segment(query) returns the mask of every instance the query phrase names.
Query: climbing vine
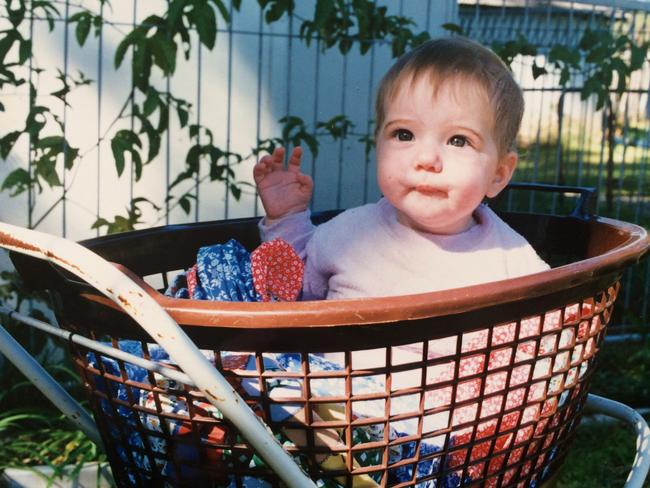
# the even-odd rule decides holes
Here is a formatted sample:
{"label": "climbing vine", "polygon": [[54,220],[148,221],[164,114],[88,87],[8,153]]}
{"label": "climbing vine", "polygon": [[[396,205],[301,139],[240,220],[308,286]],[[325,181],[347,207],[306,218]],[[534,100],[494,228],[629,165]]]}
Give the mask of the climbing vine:
{"label": "climbing vine", "polygon": [[[149,205],[159,213],[179,207],[189,214],[196,199],[193,189],[177,192],[185,180],[223,182],[236,200],[240,198],[244,182],[236,181],[236,168],[239,163],[281,144],[303,144],[316,156],[321,137],[342,138],[353,130],[353,123],[343,115],[308,126],[301,118],[289,115],[280,120],[282,135],[260,141],[246,154],[234,153],[216,145],[210,127],[189,123],[193,103],[167,89],[164,82],[175,74],[179,55],[189,60],[191,52],[201,45],[210,50],[214,48],[219,26],[227,26],[231,21],[231,12],[241,10],[242,1],[202,0],[170,0],[165,11],[149,16],[123,36],[115,51],[114,66],[117,71],[130,61],[132,87],[108,131],[95,144],[110,144],[116,173],[121,177],[129,167],[136,182],[144,178],[145,168],[157,160],[164,135],[169,129],[171,117],[175,117],[190,146],[185,158],[185,168],[171,180],[166,202],[153,202],[141,196],[133,197],[124,215],[98,217],[92,226],[110,233],[134,229],[141,220],[143,205]],[[79,164],[90,150],[73,146],[65,135],[64,123],[53,107],[55,103],[68,104],[69,93],[94,81],[81,72],[74,76],[58,73],[59,89],[45,94],[38,82],[44,71],[36,66],[29,69],[33,56],[31,38],[26,34],[33,19],[46,19],[51,33],[56,22],[67,21],[74,30],[74,38],[79,46],[84,46],[90,36],[100,36],[103,28],[114,27],[102,14],[111,5],[109,0],[98,0],[99,9],[93,10],[78,4],[80,10],[66,19],[60,8],[61,2],[49,0],[8,0],[0,14],[8,19],[10,27],[0,32],[0,90],[27,85],[29,92],[29,108],[23,127],[0,133],[0,158],[7,159],[21,137],[28,139],[31,163],[29,168],[18,168],[7,175],[0,187],[13,197],[29,190],[40,193],[46,188],[63,188],[66,192],[71,184],[64,182],[63,174]],[[394,57],[429,37],[426,32],[414,33],[414,21],[406,17],[388,14],[387,9],[367,0],[316,0],[312,18],[301,19],[300,36],[307,46],[318,37],[322,50],[338,47],[341,53],[346,53],[356,44],[363,55],[378,38],[390,40]],[[295,0],[256,0],[265,20],[269,24],[294,14]],[[372,139],[368,136],[361,136],[367,148]]]}

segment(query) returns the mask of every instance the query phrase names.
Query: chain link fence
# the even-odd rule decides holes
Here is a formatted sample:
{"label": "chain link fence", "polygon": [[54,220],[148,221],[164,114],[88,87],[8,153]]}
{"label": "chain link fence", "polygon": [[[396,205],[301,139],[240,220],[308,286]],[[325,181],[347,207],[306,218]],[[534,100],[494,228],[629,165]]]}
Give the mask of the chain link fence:
{"label": "chain link fence", "polygon": [[[650,226],[650,193],[648,167],[650,144],[648,91],[650,79],[648,63],[632,75],[624,93],[611,92],[613,103],[600,109],[593,96],[584,101],[580,94],[586,78],[576,73],[565,84],[548,59],[553,47],[560,44],[577,51],[586,30],[604,30],[617,36],[625,35],[639,44],[648,40],[650,5],[643,2],[524,0],[403,0],[383,3],[390,12],[415,19],[414,31],[425,30],[433,36],[449,35],[442,24],[457,24],[465,34],[489,46],[523,39],[537,48],[535,56],[514,56],[512,68],[525,93],[527,107],[519,142],[520,160],[515,179],[520,181],[592,186],[599,189],[599,214]],[[380,197],[374,178],[374,157],[363,141],[372,131],[374,87],[392,61],[389,42],[377,41],[363,57],[355,47],[345,55],[333,49],[324,51],[318,39],[308,46],[300,39],[299,24],[313,13],[315,1],[298,2],[292,15],[267,25],[256,1],[243,1],[241,11],[231,9],[232,23],[219,25],[215,49],[194,49],[187,61],[180,56],[174,77],[158,80],[160,89],[178,93],[191,102],[190,121],[210,128],[216,144],[225,151],[248,154],[258,140],[279,135],[281,117],[298,116],[316,136],[318,124],[342,114],[352,123],[344,138],[321,137],[317,154],[306,152],[305,168],[316,179],[313,207],[318,210],[358,205]],[[62,15],[50,33],[47,18],[34,18],[26,35],[32,39],[34,52],[27,77],[47,94],[48,83],[54,84],[57,71],[67,78],[81,71],[94,82],[75,91],[58,108],[67,135],[81,148],[82,162],[63,174],[63,189],[29,191],[14,198],[2,193],[1,219],[78,239],[94,234],[90,229],[97,218],[122,213],[134,198],[147,197],[163,210],[145,207],[141,218],[142,226],[257,215],[261,209],[254,191],[248,185],[254,157],[233,164],[234,176],[225,182],[207,182],[198,177],[183,184],[194,193],[189,214],[180,206],[169,207],[170,182],[184,167],[189,143],[180,137],[181,127],[172,117],[158,157],[144,169],[144,178],[138,179],[129,160],[123,178],[117,178],[109,138],[128,118],[115,122],[132,87],[132,74],[125,65],[116,71],[112,62],[120,39],[147,16],[165,9],[165,0],[122,0],[108,4],[95,0],[76,1],[54,1]],[[650,259],[624,275],[625,295],[614,319],[620,331],[649,325]],[[507,203],[511,210],[562,213],[572,204],[567,198],[530,195],[508,198]],[[83,7],[100,12],[106,21],[81,49],[74,41],[74,30],[67,20]],[[1,94],[6,110],[0,117],[3,125],[20,124],[31,96],[26,89]],[[31,168],[29,145],[23,141],[0,167],[1,178],[17,167]],[[228,186],[235,181],[243,184],[240,198],[234,198]],[[546,66],[548,73],[534,78],[534,66]],[[14,121],[6,114],[19,114]]]}

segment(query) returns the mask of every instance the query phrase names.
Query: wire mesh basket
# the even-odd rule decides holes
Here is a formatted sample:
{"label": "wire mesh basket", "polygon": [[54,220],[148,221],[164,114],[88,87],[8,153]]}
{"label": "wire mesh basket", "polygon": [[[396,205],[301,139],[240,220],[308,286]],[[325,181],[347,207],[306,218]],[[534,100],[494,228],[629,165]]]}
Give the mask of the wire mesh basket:
{"label": "wire mesh basket", "polygon": [[[165,297],[161,293],[172,276],[193,264],[199,247],[235,238],[251,250],[258,244],[257,218],[163,227],[88,240],[83,245],[113,263],[132,278],[170,314],[318,486],[538,486],[558,469],[575,430],[625,267],[640,259],[648,250],[647,233],[638,226],[601,218],[501,213],[502,218],[531,242],[553,269],[533,275],[459,289],[399,297],[284,303],[202,302]],[[277,486],[281,479],[250,446],[237,428],[190,382],[160,373],[177,368],[165,350],[115,303],[87,283],[53,265],[17,253],[11,257],[27,283],[54,291],[58,323],[65,329],[157,365],[150,368],[98,352],[70,340],[70,348],[86,388],[117,484],[124,486]]]}

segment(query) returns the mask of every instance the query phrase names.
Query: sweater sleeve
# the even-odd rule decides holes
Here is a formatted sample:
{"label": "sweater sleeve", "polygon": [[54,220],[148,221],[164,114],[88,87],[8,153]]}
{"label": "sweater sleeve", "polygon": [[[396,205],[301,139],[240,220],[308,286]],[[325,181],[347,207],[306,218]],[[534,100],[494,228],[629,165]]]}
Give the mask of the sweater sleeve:
{"label": "sweater sleeve", "polygon": [[260,237],[264,242],[279,238],[283,239],[291,245],[305,264],[303,280],[303,287],[302,300],[318,300],[327,298],[328,286],[328,276],[319,269],[318,258],[317,228],[311,223],[309,209],[305,211],[287,216],[280,219],[270,221],[265,218],[259,222]]}
{"label": "sweater sleeve", "polygon": [[261,220],[258,225],[260,232],[261,241],[266,242],[278,238],[282,239],[291,245],[304,262],[306,258],[306,250],[307,244],[313,235],[316,228],[311,222],[309,209],[305,211],[289,215],[282,218],[269,221],[266,217]]}

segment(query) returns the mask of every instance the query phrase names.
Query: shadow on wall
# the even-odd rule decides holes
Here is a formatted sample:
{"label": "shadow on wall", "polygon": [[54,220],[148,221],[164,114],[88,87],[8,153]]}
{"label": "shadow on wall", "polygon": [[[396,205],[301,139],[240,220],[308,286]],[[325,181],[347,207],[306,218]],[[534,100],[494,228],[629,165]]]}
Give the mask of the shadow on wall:
{"label": "shadow on wall", "polygon": [[[355,133],[366,133],[374,116],[374,86],[391,63],[390,45],[382,42],[362,57],[354,47],[345,57],[335,48],[323,53],[314,41],[308,48],[298,37],[301,21],[313,15],[315,0],[297,2],[294,20],[284,18],[268,26],[263,20],[257,2],[242,2],[241,12],[234,12],[231,29],[219,19],[216,48],[196,50],[196,41],[188,61],[179,53],[175,75],[168,81],[171,93],[192,103],[189,123],[199,123],[212,130],[217,147],[246,156],[258,140],[281,135],[278,120],[288,114],[300,117],[311,130],[317,122],[342,114],[353,120]],[[172,114],[169,136],[163,139],[159,156],[144,168],[142,180],[136,182],[128,168],[118,179],[109,142],[116,130],[130,127],[130,117],[113,124],[131,91],[129,53],[119,70],[114,69],[115,48],[136,22],[165,11],[165,0],[149,0],[145,2],[115,1],[103,14],[113,25],[104,26],[101,41],[91,34],[82,48],[77,45],[72,27],[60,21],[50,33],[46,21],[35,21],[33,39],[33,66],[46,70],[33,78],[41,95],[37,102],[49,105],[65,120],[67,138],[84,156],[65,176],[66,200],[61,202],[62,188],[46,189],[33,197],[33,224],[41,219],[37,229],[78,239],[93,235],[90,227],[98,215],[109,219],[124,212],[132,197],[146,197],[164,208],[168,185],[184,168],[187,151],[191,145],[186,129],[181,129],[176,115]],[[307,150],[303,169],[314,176],[316,183],[313,205],[316,209],[352,206],[377,199],[372,154],[368,159],[356,135],[342,142],[323,139],[316,158]],[[193,208],[189,216],[178,207],[170,212],[169,223],[249,216],[261,211],[251,187],[245,187],[239,202],[226,192],[224,183],[205,183],[198,186],[198,212]],[[455,0],[411,0],[407,2],[383,2],[391,13],[412,17],[418,30],[428,29],[432,36],[445,35],[441,25],[455,19]],[[27,226],[29,207],[26,194],[11,199],[6,191],[1,194],[0,219]],[[0,114],[0,123],[23,127],[29,100],[26,88],[7,97],[6,112]],[[63,103],[48,95],[61,86],[56,79],[57,69],[76,77],[79,70],[94,83],[75,89],[67,98],[69,106],[64,110]],[[0,179],[18,167],[28,168],[28,143],[24,136],[0,170]],[[253,158],[236,166],[236,180],[250,181]],[[166,219],[145,205],[144,225],[162,225]],[[90,9],[98,9],[97,2],[85,0],[80,3]],[[168,82],[160,77],[155,83],[159,90],[164,90]],[[189,183],[175,191],[183,191],[193,185]],[[75,7],[70,7],[69,16],[75,13]]]}

